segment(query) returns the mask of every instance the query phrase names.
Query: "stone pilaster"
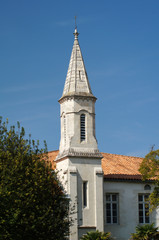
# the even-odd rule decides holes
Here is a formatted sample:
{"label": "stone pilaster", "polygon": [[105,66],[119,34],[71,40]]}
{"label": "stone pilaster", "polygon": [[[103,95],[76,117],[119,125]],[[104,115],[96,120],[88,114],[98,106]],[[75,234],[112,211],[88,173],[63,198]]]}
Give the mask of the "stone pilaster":
{"label": "stone pilaster", "polygon": [[104,221],[103,204],[103,172],[101,167],[96,167],[94,170],[95,180],[94,184],[95,190],[95,217],[96,225],[96,229],[100,231],[104,231]]}
{"label": "stone pilaster", "polygon": [[70,218],[72,219],[73,223],[71,227],[70,228],[70,240],[78,240],[78,223],[77,218],[78,220],[77,211],[77,183],[78,185],[77,178],[77,170],[75,166],[70,166],[68,170],[68,186],[69,194],[71,198],[70,207]]}

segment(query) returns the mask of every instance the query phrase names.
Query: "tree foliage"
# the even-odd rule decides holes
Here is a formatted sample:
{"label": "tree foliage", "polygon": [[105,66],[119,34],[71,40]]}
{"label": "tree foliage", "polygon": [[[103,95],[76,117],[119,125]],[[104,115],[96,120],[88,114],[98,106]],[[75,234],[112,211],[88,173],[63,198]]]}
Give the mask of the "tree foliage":
{"label": "tree foliage", "polygon": [[91,231],[86,233],[88,234],[83,235],[81,239],[82,240],[111,240],[114,238],[111,238],[111,233],[109,232],[105,233],[103,232],[99,232],[98,230],[96,231]]}
{"label": "tree foliage", "polygon": [[136,228],[136,233],[132,233],[131,236],[132,234],[131,240],[157,240],[159,239],[159,235],[157,229],[159,228],[155,228],[154,225],[155,224],[147,224],[143,225],[138,225]]}
{"label": "tree foliage", "polygon": [[140,166],[140,168],[139,170],[143,177],[143,180],[147,180],[151,179],[154,180],[154,185],[155,183],[154,189],[152,193],[151,195],[150,193],[150,203],[153,209],[159,206],[159,150],[154,150],[152,149],[149,154],[146,155],[143,161]]}
{"label": "tree foliage", "polygon": [[45,239],[50,240],[63,240],[68,236],[69,226],[70,224],[68,216],[69,206],[69,202],[57,177],[57,174],[52,170],[47,157],[47,149],[39,149],[39,144],[34,141],[25,139],[25,132],[23,128],[20,128],[19,122],[17,128],[14,126],[8,127],[8,122],[3,122],[0,118],[0,240],[26,240],[33,240],[31,239],[41,240]]}

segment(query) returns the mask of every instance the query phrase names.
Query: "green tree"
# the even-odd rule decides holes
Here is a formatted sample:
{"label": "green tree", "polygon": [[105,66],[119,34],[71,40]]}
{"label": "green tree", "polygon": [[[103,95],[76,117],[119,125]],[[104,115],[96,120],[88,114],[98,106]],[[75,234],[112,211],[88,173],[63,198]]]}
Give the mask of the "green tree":
{"label": "green tree", "polygon": [[152,193],[150,195],[150,202],[152,209],[153,209],[159,206],[159,150],[154,150],[152,149],[149,154],[146,155],[143,161],[140,166],[140,168],[139,170],[143,177],[143,180],[147,180],[152,179],[154,180],[154,189]]}
{"label": "green tree", "polygon": [[155,228],[154,225],[155,224],[147,224],[143,225],[138,225],[136,228],[136,233],[132,233],[131,236],[132,234],[131,240],[158,240],[159,238],[158,232],[157,229],[159,228]]}
{"label": "green tree", "polygon": [[81,239],[82,240],[112,240],[111,235],[111,233],[109,232],[105,233],[103,232],[99,232],[98,230],[96,231],[91,231],[86,233],[88,234],[83,235]]}
{"label": "green tree", "polygon": [[69,211],[69,202],[57,177],[57,174],[52,170],[47,157],[47,149],[39,149],[39,144],[34,141],[25,139],[25,133],[23,128],[20,128],[20,124],[18,122],[18,127],[12,126],[9,128],[7,122],[2,122],[2,117],[0,120],[0,240],[45,240],[43,239],[52,240],[62,240],[67,239],[70,222],[68,217]]}

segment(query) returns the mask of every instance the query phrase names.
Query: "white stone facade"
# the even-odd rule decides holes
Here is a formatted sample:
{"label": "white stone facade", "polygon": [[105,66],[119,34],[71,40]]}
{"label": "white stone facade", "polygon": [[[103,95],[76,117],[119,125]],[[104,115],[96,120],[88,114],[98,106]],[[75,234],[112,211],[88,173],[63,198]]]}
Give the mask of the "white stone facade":
{"label": "white stone facade", "polygon": [[[103,174],[101,162],[102,156],[98,149],[95,132],[95,105],[96,97],[93,96],[88,79],[78,40],[78,33],[76,28],[75,30],[75,38],[69,66],[65,84],[63,94],[60,100],[61,136],[59,153],[56,159],[56,165],[63,185],[71,200],[71,205],[75,206],[74,213],[70,216],[74,218],[74,223],[70,230],[70,240],[78,240],[82,235],[88,231],[93,231],[98,229],[99,231],[112,232],[113,237],[118,240],[128,240],[131,233],[135,231],[135,227],[139,224],[139,204],[138,202],[139,194],[147,194],[151,192],[152,188],[148,190],[144,189],[145,184],[140,181],[121,181],[105,180]],[[105,206],[114,206],[114,219],[115,220],[110,219]],[[155,211],[150,217],[150,221],[159,224],[158,216]],[[112,196],[116,197],[113,204]],[[81,121],[81,115],[85,116]],[[106,202],[110,199],[110,203]],[[106,222],[110,220],[110,223]]]}
{"label": "white stone facade", "polygon": [[[120,240],[128,240],[130,237],[131,233],[135,232],[135,228],[139,223],[139,209],[138,198],[139,194],[141,194],[146,195],[151,193],[153,188],[153,186],[151,186],[151,190],[145,190],[144,188],[146,184],[145,183],[141,183],[137,181],[105,181],[104,184],[104,230],[106,231],[110,231],[115,238],[115,239]],[[107,194],[109,193],[114,194],[112,193],[118,194],[119,197],[118,202],[118,220],[117,224],[107,224],[106,221],[106,194]],[[159,225],[159,221],[158,223],[157,217],[159,217],[156,212],[155,210],[149,217],[150,219],[150,223],[154,222],[158,227]]]}
{"label": "white stone facade", "polygon": [[[71,199],[71,207],[75,206],[74,212],[76,212],[72,215],[74,222],[73,227],[71,227],[71,231],[70,238],[71,240],[75,240],[80,239],[81,236],[88,231],[99,229],[100,231],[104,231],[103,198],[103,172],[101,168],[101,160],[87,158],[81,157],[72,157],[64,159],[61,163],[63,162],[65,167],[67,164],[67,171],[63,171],[63,165],[60,166],[57,160],[58,170],[61,166],[61,171],[62,175],[66,175],[65,181],[67,192]],[[87,206],[84,206],[83,199],[83,182],[87,182],[88,186],[87,187]],[[83,167],[84,164],[84,169]]]}
{"label": "white stone facade", "polygon": [[[61,107],[61,131],[60,154],[61,154],[65,151],[72,149],[78,152],[79,151],[91,152],[92,151],[98,150],[97,145],[97,143],[95,135],[95,107],[94,109],[95,100],[93,97],[83,96],[68,96],[70,97],[66,97],[60,101]],[[85,141],[81,142],[80,139],[80,118],[81,114],[85,114],[86,125],[85,128],[87,129],[86,133],[86,137]]]}

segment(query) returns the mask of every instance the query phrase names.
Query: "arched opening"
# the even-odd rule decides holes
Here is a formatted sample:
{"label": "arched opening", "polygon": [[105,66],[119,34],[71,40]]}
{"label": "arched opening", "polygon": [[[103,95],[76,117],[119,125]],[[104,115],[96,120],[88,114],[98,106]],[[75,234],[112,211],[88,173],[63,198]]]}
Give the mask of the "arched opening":
{"label": "arched opening", "polygon": [[81,114],[80,119],[80,130],[81,138],[80,136],[81,143],[83,140],[84,142],[86,138],[85,129],[85,114]]}
{"label": "arched opening", "polygon": [[64,144],[66,144],[66,117],[64,115]]}
{"label": "arched opening", "polygon": [[147,184],[144,186],[144,190],[151,190],[151,186],[148,184]]}

